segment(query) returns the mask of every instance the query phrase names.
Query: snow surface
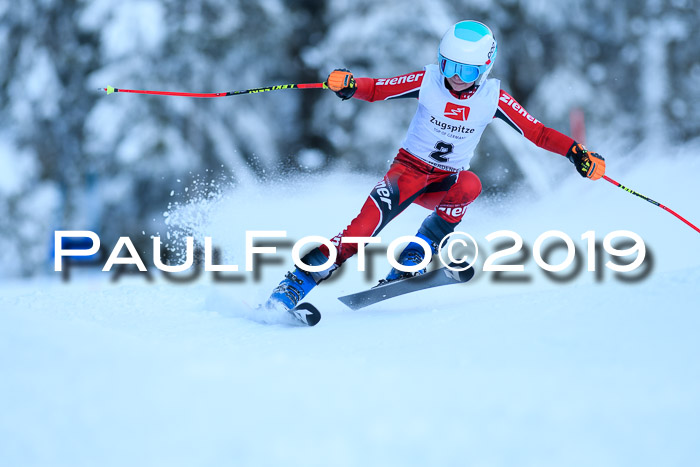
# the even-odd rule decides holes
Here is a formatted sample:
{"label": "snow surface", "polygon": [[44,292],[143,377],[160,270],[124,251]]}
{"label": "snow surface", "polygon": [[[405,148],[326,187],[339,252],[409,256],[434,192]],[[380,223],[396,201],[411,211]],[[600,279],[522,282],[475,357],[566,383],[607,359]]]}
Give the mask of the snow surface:
{"label": "snow surface", "polygon": [[[606,270],[600,283],[586,270],[561,284],[538,272],[531,258],[526,264],[527,283],[496,283],[484,272],[472,282],[398,298],[357,312],[346,309],[335,298],[368,286],[351,259],[340,276],[315,290],[309,299],[323,311],[323,320],[314,328],[262,323],[249,306],[263,300],[290,264],[289,250],[280,249],[280,263],[263,265],[261,280],[214,285],[209,277],[188,285],[174,285],[157,276],[153,283],[131,277],[111,285],[105,272],[83,275],[65,285],[55,277],[31,282],[7,282],[0,286],[0,450],[3,465],[101,466],[146,465],[324,465],[619,466],[698,465],[700,422],[700,290],[700,236],[667,213],[603,181],[586,182],[572,172],[553,195],[543,199],[522,197],[480,200],[471,207],[460,228],[481,240],[496,229],[516,230],[531,247],[536,237],[550,228],[564,231],[581,246],[580,234],[595,229],[598,239],[621,228],[639,233],[654,256],[650,275],[642,281],[625,283]],[[183,231],[212,236],[227,260],[242,266],[245,230],[287,230],[290,240],[309,235],[333,236],[355,214],[376,181],[374,177],[338,174],[283,184],[233,189],[220,196],[168,212],[169,232],[175,240]],[[700,164],[697,157],[670,156],[652,169],[633,160],[608,166],[613,178],[663,203],[695,222],[700,220],[694,183]],[[427,211],[412,206],[382,233],[385,245],[396,236],[414,233]],[[372,278],[382,277],[388,267],[378,260]]]}

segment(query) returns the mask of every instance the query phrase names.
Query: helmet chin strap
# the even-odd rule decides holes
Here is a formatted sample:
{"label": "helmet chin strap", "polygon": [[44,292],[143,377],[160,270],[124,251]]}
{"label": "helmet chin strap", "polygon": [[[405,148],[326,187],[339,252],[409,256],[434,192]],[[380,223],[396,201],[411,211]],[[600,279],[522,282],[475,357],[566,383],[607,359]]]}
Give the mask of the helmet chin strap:
{"label": "helmet chin strap", "polygon": [[444,83],[447,89],[456,97],[460,99],[465,99],[472,96],[476,92],[479,87],[478,80],[469,87],[461,91],[457,91],[452,87],[447,78],[444,77]]}

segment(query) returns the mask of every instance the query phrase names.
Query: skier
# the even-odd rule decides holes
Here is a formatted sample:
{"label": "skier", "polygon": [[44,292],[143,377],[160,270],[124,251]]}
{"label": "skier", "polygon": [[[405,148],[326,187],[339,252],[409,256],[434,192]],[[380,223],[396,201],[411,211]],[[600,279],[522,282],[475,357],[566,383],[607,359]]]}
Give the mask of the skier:
{"label": "skier", "polygon": [[[320,282],[358,251],[357,243],[342,242],[343,237],[368,237],[377,235],[384,227],[410,204],[415,203],[432,211],[423,222],[415,236],[427,242],[435,255],[439,242],[456,228],[468,207],[481,193],[481,183],[477,175],[467,169],[485,127],[497,117],[538,146],[568,158],[581,176],[594,180],[601,178],[605,171],[604,158],[565,135],[542,124],[500,87],[500,80],[487,78],[497,55],[497,43],[491,30],[482,23],[470,20],[456,23],[443,35],[438,48],[438,64],[427,65],[423,70],[387,79],[357,78],[347,69],[334,69],[327,78],[326,85],[342,99],[355,98],[370,102],[400,98],[418,98],[418,108],[400,149],[387,173],[371,192],[359,213],[345,229],[331,240],[337,251],[336,261],[322,271],[307,272],[299,268],[287,273],[285,278],[273,291],[265,306],[291,310]],[[400,254],[398,262],[406,267],[422,263],[426,252],[418,242],[411,242]],[[319,266],[329,263],[329,250],[324,244],[301,258],[306,265]],[[383,281],[393,281],[424,272],[405,273],[393,268]]]}

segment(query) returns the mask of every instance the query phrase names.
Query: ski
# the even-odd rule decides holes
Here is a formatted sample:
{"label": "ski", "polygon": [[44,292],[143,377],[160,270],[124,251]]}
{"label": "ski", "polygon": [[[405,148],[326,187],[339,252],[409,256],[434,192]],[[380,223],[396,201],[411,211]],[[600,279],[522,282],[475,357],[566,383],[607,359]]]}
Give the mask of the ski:
{"label": "ski", "polygon": [[321,315],[318,309],[313,305],[307,302],[298,305],[294,308],[287,311],[295,318],[295,319],[306,325],[311,326],[315,326],[321,319]]}
{"label": "ski", "polygon": [[463,271],[455,271],[451,270],[447,267],[440,268],[423,274],[378,285],[370,289],[337,298],[352,310],[357,310],[394,297],[430,288],[447,285],[466,282],[472,279],[474,272],[473,267]]}

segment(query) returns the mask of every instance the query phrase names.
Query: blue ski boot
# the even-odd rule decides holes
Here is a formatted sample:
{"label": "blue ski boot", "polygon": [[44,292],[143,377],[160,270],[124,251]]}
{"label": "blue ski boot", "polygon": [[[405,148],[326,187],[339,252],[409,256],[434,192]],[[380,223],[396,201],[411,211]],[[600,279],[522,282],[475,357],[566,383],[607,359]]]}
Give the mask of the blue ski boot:
{"label": "blue ski boot", "polygon": [[[279,308],[280,306],[287,311],[294,309],[315,286],[323,280],[327,279],[338,266],[334,264],[327,269],[319,272],[307,272],[297,267],[294,271],[287,273],[284,280],[274,289],[265,306],[269,308]],[[325,264],[328,259],[317,247],[301,259],[303,263],[313,266]]]}
{"label": "blue ski boot", "polygon": [[[399,264],[406,266],[415,266],[421,263],[425,257],[425,251],[422,245],[416,242],[410,242],[404,249],[400,255],[398,260]],[[384,280],[380,280],[380,285],[384,283],[407,278],[423,274],[426,272],[426,268],[415,272],[408,272],[400,271],[393,267]],[[437,244],[432,240],[420,232],[415,236],[426,241],[431,248],[433,256],[438,250]]]}
{"label": "blue ski boot", "polygon": [[288,272],[280,283],[273,291],[266,304],[267,308],[277,308],[279,304],[287,311],[292,309],[317,285],[310,274],[298,268],[292,272]]}

